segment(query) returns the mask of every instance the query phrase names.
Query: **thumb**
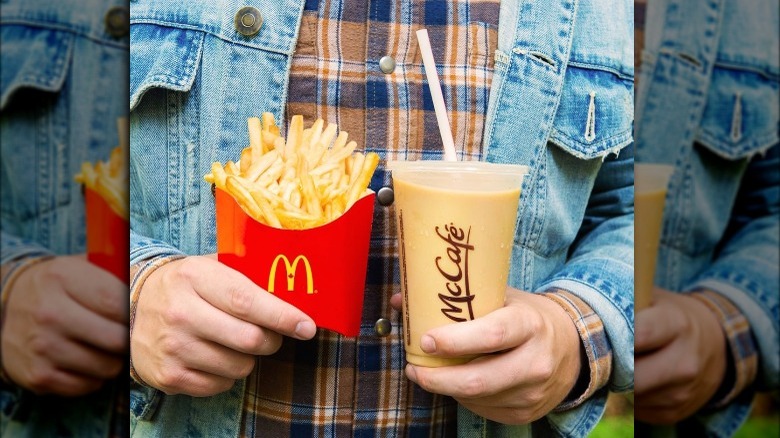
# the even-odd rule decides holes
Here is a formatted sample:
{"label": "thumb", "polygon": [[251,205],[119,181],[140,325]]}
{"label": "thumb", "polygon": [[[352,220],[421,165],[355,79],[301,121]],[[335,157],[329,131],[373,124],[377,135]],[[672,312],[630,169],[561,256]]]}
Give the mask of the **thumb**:
{"label": "thumb", "polygon": [[638,312],[635,318],[635,352],[640,353],[652,351],[662,347],[672,342],[679,334],[681,330],[683,322],[683,318],[678,309],[673,306],[663,304],[668,302],[659,302],[655,305]]}

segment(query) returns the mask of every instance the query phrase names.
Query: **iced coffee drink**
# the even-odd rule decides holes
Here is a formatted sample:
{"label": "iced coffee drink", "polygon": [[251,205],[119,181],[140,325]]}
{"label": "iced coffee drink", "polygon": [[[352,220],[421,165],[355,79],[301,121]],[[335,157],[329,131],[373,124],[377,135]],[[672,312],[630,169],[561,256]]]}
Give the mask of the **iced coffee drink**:
{"label": "iced coffee drink", "polygon": [[395,197],[395,206],[403,298],[403,327],[407,361],[412,364],[431,367],[451,365],[467,362],[474,357],[445,358],[429,356],[420,349],[420,338],[430,329],[444,325],[469,321],[489,313],[503,306],[506,289],[522,179],[527,170],[526,166],[504,165],[480,162],[400,161],[387,164],[392,172]]}
{"label": "iced coffee drink", "polygon": [[649,164],[635,164],[635,220],[634,225],[635,233],[635,312],[652,305],[652,301],[655,270],[661,231],[663,214],[668,182],[673,170],[672,166]]}

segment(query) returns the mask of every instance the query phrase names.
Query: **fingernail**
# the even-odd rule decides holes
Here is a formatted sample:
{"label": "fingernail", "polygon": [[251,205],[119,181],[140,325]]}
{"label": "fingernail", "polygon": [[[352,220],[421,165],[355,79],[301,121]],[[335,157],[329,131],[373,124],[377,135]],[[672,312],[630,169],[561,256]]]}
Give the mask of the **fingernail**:
{"label": "fingernail", "polygon": [[316,333],[316,326],[312,322],[308,321],[303,321],[298,323],[295,330],[295,334],[301,339],[311,339]]}
{"label": "fingernail", "polygon": [[416,370],[414,366],[410,364],[407,364],[406,369],[407,377],[411,380],[415,382],[417,381]]}
{"label": "fingernail", "polygon": [[435,353],[436,349],[436,344],[434,338],[429,335],[424,335],[421,339],[421,349],[425,352],[430,354],[431,353]]}

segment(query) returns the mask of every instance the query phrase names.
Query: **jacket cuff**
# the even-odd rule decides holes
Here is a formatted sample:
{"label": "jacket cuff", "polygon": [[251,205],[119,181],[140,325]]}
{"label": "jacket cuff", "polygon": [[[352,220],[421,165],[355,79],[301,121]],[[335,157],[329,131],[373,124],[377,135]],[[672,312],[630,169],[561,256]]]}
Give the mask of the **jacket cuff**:
{"label": "jacket cuff", "polygon": [[726,336],[730,357],[729,372],[721,388],[708,406],[715,408],[720,408],[730,403],[745,389],[755,381],[758,369],[758,358],[756,345],[753,340],[749,324],[746,318],[732,302],[725,297],[713,291],[704,290],[691,293],[690,296],[698,300],[708,307],[717,316]]}
{"label": "jacket cuff", "polygon": [[612,369],[612,349],[606,334],[602,320],[586,303],[570,292],[559,289],[554,289],[541,294],[559,304],[572,319],[581,339],[586,359],[583,363],[579,378],[572,391],[561,404],[554,409],[555,413],[577,407],[608,383]]}
{"label": "jacket cuff", "polygon": [[[184,258],[185,256],[180,254],[162,256],[141,261],[131,266],[130,299],[129,330],[131,340],[132,338],[137,305],[143,285],[150,275],[158,268],[172,261]],[[144,386],[151,387],[143,381],[137,373],[133,365],[132,355],[131,351],[129,362],[129,372],[132,379],[139,384]]]}

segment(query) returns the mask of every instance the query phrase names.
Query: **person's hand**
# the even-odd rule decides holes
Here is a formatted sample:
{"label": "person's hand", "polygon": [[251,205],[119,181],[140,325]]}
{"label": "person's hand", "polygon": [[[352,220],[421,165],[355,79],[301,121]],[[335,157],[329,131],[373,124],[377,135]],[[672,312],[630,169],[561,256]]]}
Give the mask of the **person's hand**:
{"label": "person's hand", "polygon": [[[451,357],[474,354],[486,354],[465,364],[438,368],[429,368],[407,364],[406,371],[408,378],[429,392],[452,396],[463,406],[473,412],[491,420],[506,424],[525,424],[544,416],[564,400],[576,383],[581,369],[580,338],[573,322],[564,309],[548,298],[508,288],[504,307],[476,320],[449,325],[431,330],[422,337],[422,347],[427,353],[443,357]],[[400,307],[401,298],[395,295],[390,302],[396,308]]]}
{"label": "person's hand", "polygon": [[128,320],[128,303],[127,286],[111,274],[88,262],[84,256],[61,256],[32,265],[21,272],[9,291],[2,334],[2,347],[3,366],[9,378],[18,385],[39,394],[51,394],[63,396],[83,395],[99,389],[105,381],[118,375],[127,361]]}
{"label": "person's hand", "polygon": [[684,295],[656,289],[654,305],[638,312],[635,318],[635,415],[638,420],[653,424],[673,424],[695,413],[713,397],[724,378],[727,364],[725,335],[715,314],[697,299]]}
{"label": "person's hand", "polygon": [[210,257],[192,256],[167,263],[155,270],[147,279],[140,292],[131,337],[131,353],[134,370],[144,382],[169,394],[185,394],[193,396],[209,396],[229,390],[237,379],[247,376],[253,370],[256,355],[271,355],[281,347],[282,335],[303,339],[311,339],[317,333],[313,320],[298,309],[261,289],[245,276]]}

